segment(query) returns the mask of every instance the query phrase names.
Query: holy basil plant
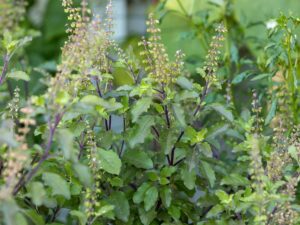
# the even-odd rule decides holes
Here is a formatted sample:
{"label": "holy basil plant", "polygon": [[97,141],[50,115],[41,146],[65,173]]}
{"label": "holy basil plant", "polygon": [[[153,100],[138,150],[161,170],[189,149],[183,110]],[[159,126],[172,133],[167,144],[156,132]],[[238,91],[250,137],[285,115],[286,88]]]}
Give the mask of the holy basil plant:
{"label": "holy basil plant", "polygon": [[[79,5],[70,0],[61,0],[69,22],[67,27],[68,39],[62,48],[60,61],[53,75],[44,66],[34,68],[24,59],[29,43],[37,32],[28,31],[24,23],[25,1],[0,0],[1,53],[3,57],[0,81],[1,116],[0,129],[0,225],[58,225],[62,224],[77,225],[182,225],[186,224],[205,225],[249,224],[254,225],[291,225],[300,223],[300,207],[297,189],[299,178],[300,149],[299,104],[299,45],[296,34],[300,18],[282,16],[274,21],[259,57],[253,53],[243,38],[243,29],[249,29],[234,17],[232,1],[206,1],[205,7],[211,7],[211,13],[226,11],[208,21],[201,10],[187,10],[184,1],[161,1],[155,12],[150,14],[147,23],[147,34],[131,47],[123,48],[113,40],[113,2],[109,0],[104,17],[92,12],[86,0],[82,0]],[[165,34],[160,25],[167,13],[175,13],[190,24],[199,33],[192,33],[202,44],[199,51],[201,57],[196,59],[180,50],[170,53],[165,44]],[[38,93],[33,90],[37,82],[43,87]],[[174,2],[178,4],[172,12]]]}

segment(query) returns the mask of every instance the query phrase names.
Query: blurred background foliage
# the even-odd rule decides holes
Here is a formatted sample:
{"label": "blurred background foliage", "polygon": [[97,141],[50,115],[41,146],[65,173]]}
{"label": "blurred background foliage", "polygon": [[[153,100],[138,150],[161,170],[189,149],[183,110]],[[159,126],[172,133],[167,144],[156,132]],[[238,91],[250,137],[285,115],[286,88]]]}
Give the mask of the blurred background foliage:
{"label": "blurred background foliage", "polygon": [[[229,34],[232,38],[231,32],[241,32],[236,38],[240,38],[239,43],[240,46],[235,46],[238,40],[229,39],[231,51],[236,51],[242,48],[250,48],[252,54],[258,55],[262,49],[257,46],[265,44],[267,36],[265,26],[271,19],[276,18],[282,13],[286,15],[291,14],[294,16],[299,16],[300,1],[294,0],[255,0],[253,1],[243,0],[163,0],[155,4],[153,3],[149,10],[155,9],[162,23],[163,40],[168,47],[168,52],[173,53],[179,48],[183,50],[189,58],[196,58],[203,54],[199,51],[204,51],[207,49],[208,37],[207,33],[214,23],[224,20],[232,28]],[[32,65],[37,66],[46,63],[50,64],[58,60],[60,49],[66,38],[65,28],[66,20],[66,16],[63,11],[60,0],[29,0],[27,25],[41,32],[40,37],[35,39],[27,49]],[[134,13],[127,8],[139,1],[143,4],[150,5],[147,1],[139,0],[125,3],[128,18],[130,13]],[[135,43],[136,37],[129,34],[124,41],[126,43]],[[136,17],[136,20],[145,20],[146,14],[144,18]],[[114,9],[117,15],[120,9]],[[117,2],[123,0],[115,0]]]}
{"label": "blurred background foliage", "polygon": [[[223,62],[219,71],[219,76],[226,83],[240,84],[232,87],[232,91],[235,101],[236,108],[240,110],[251,102],[251,86],[257,87],[267,85],[267,82],[240,82],[249,76],[249,70],[253,70],[253,74],[259,74],[258,70],[263,72],[266,68],[268,57],[264,48],[270,41],[268,37],[268,31],[280,15],[288,15],[299,16],[300,1],[296,0],[193,0],[115,0],[115,10],[116,36],[124,48],[138,49],[136,45],[146,30],[145,23],[148,12],[154,12],[161,22],[162,38],[171,57],[177,49],[181,49],[186,55],[186,72],[201,83],[201,77],[197,75],[197,69],[203,66],[205,56],[208,49],[208,44],[213,33],[215,24],[221,22],[230,28],[226,38]],[[31,75],[32,81],[28,90],[36,94],[43,90],[42,82],[34,82],[48,73],[55,74],[56,66],[59,61],[60,51],[67,36],[65,32],[67,20],[62,8],[60,0],[29,0],[27,18],[25,22],[28,27],[37,31],[41,34],[32,41],[26,50],[27,56],[25,60],[32,66]],[[92,1],[91,2],[95,11],[101,14],[105,8],[106,1]],[[122,73],[118,78],[122,84],[127,82]]]}

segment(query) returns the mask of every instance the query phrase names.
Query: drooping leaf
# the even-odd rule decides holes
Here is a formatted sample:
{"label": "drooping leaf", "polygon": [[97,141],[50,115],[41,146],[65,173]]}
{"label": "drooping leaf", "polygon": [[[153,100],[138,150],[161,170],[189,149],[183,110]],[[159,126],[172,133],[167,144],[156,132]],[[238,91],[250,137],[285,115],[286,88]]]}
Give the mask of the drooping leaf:
{"label": "drooping leaf", "polygon": [[182,128],[186,127],[186,122],[185,118],[184,109],[178,104],[174,104],[172,105],[173,109],[174,115],[176,119],[176,121],[177,119]]}
{"label": "drooping leaf", "polygon": [[73,134],[67,129],[60,129],[57,136],[59,141],[60,147],[62,148],[64,156],[67,160],[74,159],[75,161],[76,157],[72,157],[74,156],[73,139]]}
{"label": "drooping leaf", "polygon": [[52,188],[52,196],[60,195],[58,196],[63,196],[67,199],[70,199],[70,189],[69,185],[64,178],[63,179],[60,175],[53,173],[47,172],[43,174],[42,179],[44,180],[45,184]]}
{"label": "drooping leaf", "polygon": [[132,110],[131,113],[133,118],[132,119],[133,122],[136,122],[142,113],[147,112],[152,102],[152,99],[150,98],[143,98],[139,100],[138,100],[135,105],[134,105]]}
{"label": "drooping leaf", "polygon": [[265,74],[261,74],[254,76],[251,80],[251,81],[255,81],[260,80],[265,78],[270,77],[273,75],[269,73]]}
{"label": "drooping leaf", "polygon": [[200,165],[203,171],[205,176],[208,180],[211,187],[213,187],[215,183],[216,179],[215,172],[212,168],[209,163],[202,161],[201,161]]}
{"label": "drooping leaf", "polygon": [[238,186],[246,186],[250,184],[249,180],[246,178],[236,173],[232,173],[234,174],[231,174],[225,177],[221,180],[221,185],[225,185]]}
{"label": "drooping leaf", "polygon": [[233,78],[235,79],[232,80],[232,84],[237,84],[241,82],[251,75],[248,71],[244,72],[241,72],[243,73],[239,74]]}
{"label": "drooping leaf", "polygon": [[153,163],[151,159],[148,155],[147,153],[142,150],[129,150],[127,151],[126,151],[123,157],[124,161],[130,164],[136,166],[134,167],[145,169],[149,169],[153,168]]}
{"label": "drooping leaf", "polygon": [[224,209],[224,207],[222,205],[218,204],[216,205],[211,209],[210,210],[207,214],[206,217],[209,218],[217,217]]}
{"label": "drooping leaf", "polygon": [[76,217],[80,223],[80,225],[86,225],[87,219],[87,218],[86,214],[80,211],[74,210],[73,209],[70,213],[70,214],[72,217]]}
{"label": "drooping leaf", "polygon": [[233,122],[234,118],[232,112],[224,107],[223,105],[217,103],[213,103],[213,104],[208,105],[217,112],[223,116],[228,120],[231,122]]}
{"label": "drooping leaf", "polygon": [[90,171],[88,167],[82,164],[78,163],[77,162],[74,166],[74,169],[77,174],[80,181],[85,185],[89,187],[91,186],[92,182],[92,177]]}
{"label": "drooping leaf", "polygon": [[149,136],[150,134],[151,125],[152,126],[155,124],[154,119],[152,116],[145,116],[140,119],[139,118],[138,125],[135,127],[134,127],[129,136],[129,144],[132,149],[135,145],[136,145],[144,142],[145,138]]}
{"label": "drooping leaf", "polygon": [[169,129],[166,130],[160,133],[160,137],[159,138],[161,145],[162,151],[163,149],[164,154],[169,154],[171,150],[176,142],[177,137],[173,130]]}
{"label": "drooping leaf", "polygon": [[124,222],[127,222],[129,218],[130,212],[129,203],[127,199],[125,194],[122,192],[115,192],[109,197],[109,201],[114,207],[114,209],[116,217]]}
{"label": "drooping leaf", "polygon": [[195,187],[196,178],[196,174],[195,169],[190,170],[186,167],[181,170],[181,179],[183,180],[184,184],[189,190],[193,190]]}

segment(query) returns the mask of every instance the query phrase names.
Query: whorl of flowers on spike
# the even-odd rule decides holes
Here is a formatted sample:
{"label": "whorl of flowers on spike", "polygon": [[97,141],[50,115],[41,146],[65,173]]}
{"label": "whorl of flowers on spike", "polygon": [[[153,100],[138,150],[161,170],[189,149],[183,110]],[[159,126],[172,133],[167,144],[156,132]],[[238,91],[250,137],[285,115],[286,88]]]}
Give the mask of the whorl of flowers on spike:
{"label": "whorl of flowers on spike", "polygon": [[112,46],[112,29],[113,25],[112,20],[112,5],[111,0],[107,6],[105,23],[102,26],[99,16],[95,16],[92,19],[92,13],[88,8],[87,1],[82,1],[81,8],[74,8],[73,5],[72,0],[64,0],[63,5],[65,8],[65,12],[69,14],[70,26],[68,30],[70,34],[69,41],[65,45],[63,49],[62,60],[62,64],[59,69],[64,73],[69,74],[75,71],[81,75],[88,75],[96,73],[108,73],[110,70],[110,61],[107,57],[107,53]]}
{"label": "whorl of flowers on spike", "polygon": [[261,116],[262,108],[259,102],[257,92],[255,91],[253,91],[253,97],[251,105],[252,112],[254,115],[254,122],[252,130],[253,132],[258,134],[262,132],[263,128],[264,119]]}
{"label": "whorl of flowers on spike", "polygon": [[[29,106],[19,109],[23,116],[19,120],[21,127],[18,127],[17,131],[15,135],[15,139],[17,143],[17,147],[10,147],[7,151],[3,158],[5,159],[3,175],[5,184],[0,188],[0,200],[8,199],[11,195],[15,186],[16,185],[21,174],[20,173],[23,168],[27,162],[28,158],[28,144],[26,141],[26,137],[30,131],[30,126],[34,126],[36,123],[34,119],[32,119],[33,109]],[[15,98],[19,98],[18,96],[18,92],[15,92]],[[19,112],[14,112],[17,113]]]}
{"label": "whorl of flowers on spike", "polygon": [[225,36],[224,35],[227,31],[226,27],[222,24],[220,24],[216,27],[215,32],[216,33],[212,38],[212,40],[209,46],[209,48],[208,52],[206,56],[206,59],[204,67],[205,75],[206,82],[207,82],[209,87],[214,85],[219,86],[217,80],[216,74],[218,67],[218,63],[220,59],[221,49],[223,46],[223,41],[225,40]]}
{"label": "whorl of flowers on spike", "polygon": [[26,1],[22,0],[0,0],[0,30],[2,31],[4,30],[15,31],[19,22],[23,20],[24,18],[25,13]]}
{"label": "whorl of flowers on spike", "polygon": [[182,73],[183,65],[184,65],[183,61],[184,55],[181,51],[177,51],[175,55],[175,61],[171,62],[167,53],[166,49],[164,45],[161,41],[161,34],[160,36],[161,31],[158,27],[159,21],[154,18],[153,14],[150,14],[147,23],[147,27],[148,25],[147,31],[150,37],[147,39],[143,37],[141,42],[138,44],[145,49],[141,51],[141,55],[144,59],[143,62],[146,66],[146,70],[151,78],[156,82],[163,85],[168,85],[176,81],[176,78]]}
{"label": "whorl of flowers on spike", "polygon": [[267,219],[265,206],[266,202],[265,183],[265,172],[262,160],[261,151],[259,144],[259,135],[255,133],[254,134],[249,136],[247,141],[248,143],[248,147],[250,160],[249,173],[251,176],[251,180],[253,181],[252,186],[255,191],[257,196],[256,205],[256,214],[255,216],[259,223],[256,224],[265,224]]}
{"label": "whorl of flowers on spike", "polygon": [[291,202],[296,198],[296,191],[299,180],[299,175],[290,178],[285,186],[285,189],[281,193],[289,199],[282,204],[279,204],[276,209],[275,212],[270,215],[270,223],[268,224],[289,225],[294,224],[299,217],[299,213],[294,209],[293,210]]}
{"label": "whorl of flowers on spike", "polygon": [[99,207],[100,205],[99,201],[97,201],[97,198],[99,194],[101,194],[100,184],[101,176],[101,171],[98,169],[100,168],[99,161],[97,157],[97,145],[95,141],[95,137],[94,132],[91,127],[88,121],[86,121],[87,142],[86,145],[88,151],[87,152],[87,157],[89,161],[88,164],[92,173],[94,181],[94,183],[92,187],[87,187],[86,189],[85,196],[85,200],[84,204],[86,213],[88,215],[88,219],[89,221],[93,220],[94,217],[96,212],[95,213],[95,208]]}

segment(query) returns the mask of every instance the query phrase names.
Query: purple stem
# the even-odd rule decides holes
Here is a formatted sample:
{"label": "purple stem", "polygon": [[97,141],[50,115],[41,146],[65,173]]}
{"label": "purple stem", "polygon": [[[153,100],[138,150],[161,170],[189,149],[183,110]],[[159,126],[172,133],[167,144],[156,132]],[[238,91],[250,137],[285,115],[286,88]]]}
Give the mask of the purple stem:
{"label": "purple stem", "polygon": [[15,187],[13,193],[13,195],[16,195],[24,185],[30,181],[32,177],[36,174],[39,169],[44,161],[49,157],[49,153],[52,145],[55,132],[57,127],[59,123],[62,118],[62,114],[61,113],[57,113],[55,117],[54,123],[52,126],[50,121],[49,123],[49,135],[48,140],[46,145],[45,150],[38,163],[32,170],[28,172],[28,174],[21,177],[21,178]]}

